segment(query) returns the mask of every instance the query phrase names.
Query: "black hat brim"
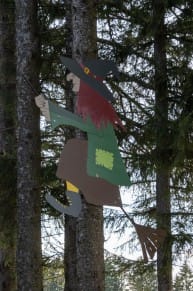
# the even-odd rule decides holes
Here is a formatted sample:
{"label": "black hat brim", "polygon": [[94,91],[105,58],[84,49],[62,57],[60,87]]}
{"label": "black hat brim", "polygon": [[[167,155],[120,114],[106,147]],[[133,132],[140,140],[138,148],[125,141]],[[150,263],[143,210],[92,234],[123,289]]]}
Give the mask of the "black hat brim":
{"label": "black hat brim", "polygon": [[102,96],[109,101],[113,101],[114,99],[113,95],[111,93],[103,83],[104,82],[99,81],[96,79],[85,73],[83,69],[81,67],[75,60],[65,57],[60,57],[61,61],[66,67],[67,68],[78,77],[85,82],[91,87],[95,90]]}

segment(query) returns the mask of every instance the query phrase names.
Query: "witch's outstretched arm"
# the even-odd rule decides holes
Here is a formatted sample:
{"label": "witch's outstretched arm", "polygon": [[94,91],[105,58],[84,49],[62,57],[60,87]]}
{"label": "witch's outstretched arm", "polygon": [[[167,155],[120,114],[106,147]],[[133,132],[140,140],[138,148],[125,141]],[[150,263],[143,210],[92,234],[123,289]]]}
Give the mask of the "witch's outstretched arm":
{"label": "witch's outstretched arm", "polygon": [[36,105],[40,108],[40,109],[43,115],[45,116],[46,120],[51,122],[51,125],[54,130],[57,126],[64,125],[69,125],[78,128],[83,131],[89,132],[90,131],[96,131],[95,126],[85,121],[80,117],[72,112],[68,111],[54,103],[50,101],[45,99],[44,95],[40,95],[35,98]]}

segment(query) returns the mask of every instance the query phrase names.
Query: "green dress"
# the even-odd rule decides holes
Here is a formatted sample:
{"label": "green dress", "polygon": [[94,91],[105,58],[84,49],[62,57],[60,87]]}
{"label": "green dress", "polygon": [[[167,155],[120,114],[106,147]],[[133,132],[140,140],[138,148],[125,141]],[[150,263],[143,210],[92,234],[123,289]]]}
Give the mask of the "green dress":
{"label": "green dress", "polygon": [[88,137],[88,147],[87,170],[87,174],[94,177],[98,177],[102,178],[115,185],[130,186],[131,184],[129,177],[127,173],[124,165],[117,145],[117,140],[112,126],[109,122],[106,126],[104,126],[98,129],[95,126],[89,118],[85,120],[73,113],[64,109],[49,101],[49,109],[51,120],[51,125],[53,129],[60,125],[69,125],[80,129],[81,130],[86,132]]}

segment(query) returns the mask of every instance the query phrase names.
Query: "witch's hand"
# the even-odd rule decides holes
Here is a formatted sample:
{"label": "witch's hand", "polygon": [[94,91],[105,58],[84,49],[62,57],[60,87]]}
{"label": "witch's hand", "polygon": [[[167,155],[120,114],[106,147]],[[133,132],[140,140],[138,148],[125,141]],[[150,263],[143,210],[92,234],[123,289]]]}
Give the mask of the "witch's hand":
{"label": "witch's hand", "polygon": [[35,98],[35,102],[37,106],[38,107],[39,107],[42,114],[43,114],[47,121],[50,121],[51,120],[50,115],[48,102],[42,94],[41,94],[36,97]]}

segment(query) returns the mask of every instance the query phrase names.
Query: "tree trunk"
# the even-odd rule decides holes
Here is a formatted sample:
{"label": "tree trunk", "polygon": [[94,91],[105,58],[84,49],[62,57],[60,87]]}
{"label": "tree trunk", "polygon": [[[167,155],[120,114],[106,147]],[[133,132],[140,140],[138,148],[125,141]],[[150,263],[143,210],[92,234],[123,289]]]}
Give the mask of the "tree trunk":
{"label": "tree trunk", "polygon": [[[66,231],[65,244],[69,253],[66,257],[66,265],[69,269],[66,279],[65,291],[104,291],[104,254],[103,217],[102,207],[97,207],[89,204],[82,198],[82,210],[80,216],[76,219],[70,218],[66,220]],[[97,54],[96,39],[96,1],[82,0],[72,0],[72,18],[73,46],[72,57],[78,61],[83,61],[87,58],[96,58]],[[81,132],[76,133],[77,138],[83,138],[84,136]]]}
{"label": "tree trunk", "polygon": [[166,30],[164,21],[165,15],[165,6],[164,1],[158,0],[153,0],[153,14],[154,20],[153,24],[154,30],[154,50],[155,72],[155,111],[157,134],[156,138],[157,142],[156,150],[157,154],[156,177],[157,217],[157,221],[158,227],[166,230],[167,236],[162,247],[158,249],[157,256],[158,291],[168,291],[172,290],[172,260],[171,237],[171,228],[170,205],[170,186],[169,182],[170,172],[170,157],[168,153],[169,142],[168,123],[168,100],[167,77],[166,43]]}
{"label": "tree trunk", "polygon": [[17,108],[18,127],[17,129],[18,139],[17,162],[17,224],[18,228],[17,233],[17,285],[19,291],[38,291],[42,290],[41,249],[41,234],[40,219],[41,215],[40,200],[40,141],[39,118],[39,112],[34,101],[35,93],[39,88],[38,79],[39,81],[39,72],[38,57],[40,54],[38,37],[37,16],[37,1],[33,0],[16,0],[16,39],[17,75],[17,95],[18,99]]}
{"label": "tree trunk", "polygon": [[[77,290],[77,274],[76,265],[77,261],[76,256],[76,219],[70,216],[66,215],[65,218],[65,234],[64,238],[65,242],[64,241],[65,247],[64,261],[65,277],[65,284],[64,291],[70,291]],[[72,17],[71,0],[66,0],[65,4],[66,12],[65,18],[66,18],[65,26],[66,36],[66,56],[72,58]],[[66,109],[73,112],[74,108],[74,94],[72,91],[71,85],[68,81],[65,84],[65,91]],[[71,138],[75,137],[75,131],[67,128],[66,135],[67,140]],[[66,75],[69,73],[67,70]]]}
{"label": "tree trunk", "polygon": [[[0,178],[0,211],[1,215],[0,220],[0,291],[12,291],[16,290],[15,275],[15,230],[16,220],[15,210],[16,190],[15,192],[16,182],[11,173],[15,174],[15,154],[16,146],[14,123],[15,125],[15,100],[16,96],[15,83],[15,59],[14,55],[15,51],[14,40],[14,1],[1,1],[0,2],[0,15],[1,19],[0,24],[0,162],[2,167],[1,172],[6,172],[3,177]],[[5,163],[5,167],[3,168],[4,163]],[[7,179],[5,182],[6,177],[7,175]]]}

